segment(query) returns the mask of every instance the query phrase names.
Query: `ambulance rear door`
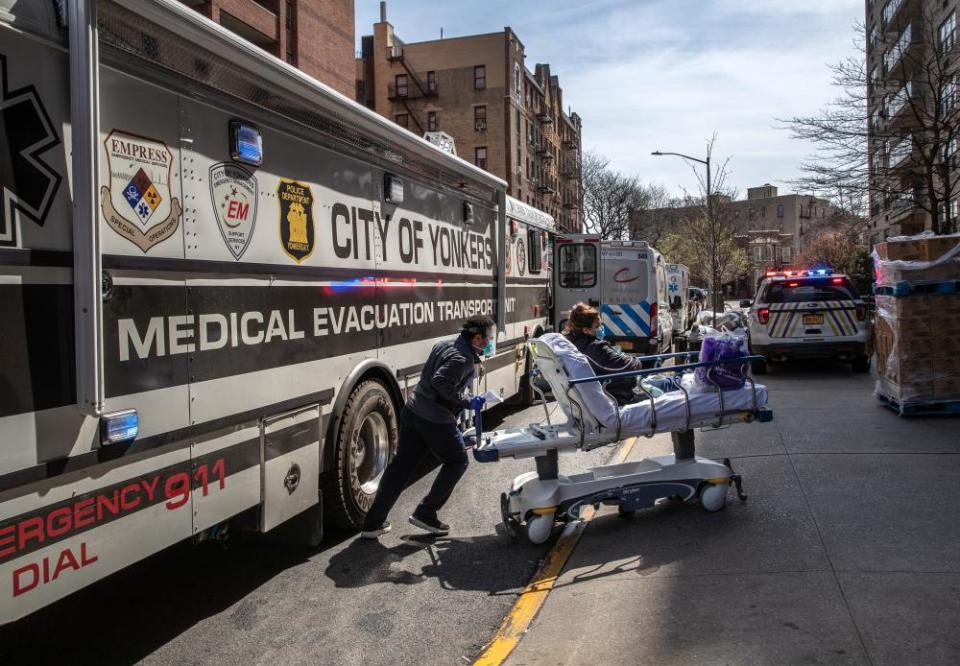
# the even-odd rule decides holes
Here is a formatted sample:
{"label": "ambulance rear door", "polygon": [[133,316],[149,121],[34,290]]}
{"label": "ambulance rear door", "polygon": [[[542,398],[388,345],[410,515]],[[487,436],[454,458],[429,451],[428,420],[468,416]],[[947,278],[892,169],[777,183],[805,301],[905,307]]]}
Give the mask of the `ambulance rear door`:
{"label": "ambulance rear door", "polygon": [[562,331],[572,306],[580,302],[599,307],[601,295],[601,283],[598,269],[600,257],[600,237],[595,235],[565,235],[556,237],[555,246],[554,276],[555,290],[554,325],[557,331]]}
{"label": "ambulance rear door", "polygon": [[657,302],[656,283],[654,276],[653,253],[645,244],[621,243],[612,243],[601,248],[601,315],[607,338],[614,342],[619,342],[625,351],[632,351],[632,342],[640,339],[647,340],[651,335],[651,324],[652,306]]}

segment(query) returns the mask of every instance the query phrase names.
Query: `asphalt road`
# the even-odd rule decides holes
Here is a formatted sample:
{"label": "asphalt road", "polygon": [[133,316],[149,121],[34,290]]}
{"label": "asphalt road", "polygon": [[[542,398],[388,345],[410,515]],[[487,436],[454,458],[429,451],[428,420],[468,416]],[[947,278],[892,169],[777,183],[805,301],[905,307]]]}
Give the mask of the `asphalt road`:
{"label": "asphalt road", "polygon": [[[487,642],[550,545],[534,546],[498,533],[499,495],[517,474],[534,469],[532,460],[471,465],[441,516],[453,528],[448,538],[429,539],[405,521],[434,478],[431,469],[408,489],[390,516],[394,529],[379,542],[362,541],[351,535],[331,534],[318,549],[307,550],[247,542],[175,546],[0,631],[0,664],[38,663],[155,664],[328,664],[469,663]],[[500,405],[485,416],[486,429],[543,421],[542,405],[526,409]],[[575,472],[606,461],[615,449],[609,448],[561,457],[561,472]]]}

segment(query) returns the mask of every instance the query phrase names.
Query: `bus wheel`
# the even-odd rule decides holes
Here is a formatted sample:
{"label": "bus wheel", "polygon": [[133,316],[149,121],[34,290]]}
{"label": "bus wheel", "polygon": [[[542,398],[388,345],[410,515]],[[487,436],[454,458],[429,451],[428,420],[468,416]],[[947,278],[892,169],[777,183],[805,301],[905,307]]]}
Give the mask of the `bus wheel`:
{"label": "bus wheel", "polygon": [[335,444],[333,478],[324,486],[324,497],[329,518],[334,525],[346,529],[359,529],[372,503],[387,465],[396,452],[398,423],[396,410],[387,389],[380,381],[372,379],[360,383],[350,395],[341,418]]}

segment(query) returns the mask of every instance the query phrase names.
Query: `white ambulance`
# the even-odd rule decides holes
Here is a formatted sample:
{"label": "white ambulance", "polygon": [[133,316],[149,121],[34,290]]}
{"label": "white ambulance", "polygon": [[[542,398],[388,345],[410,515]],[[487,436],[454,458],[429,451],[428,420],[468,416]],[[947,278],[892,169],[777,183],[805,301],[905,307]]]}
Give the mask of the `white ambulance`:
{"label": "white ambulance", "polygon": [[669,352],[672,344],[673,326],[667,284],[666,262],[660,253],[643,241],[603,241],[596,235],[567,235],[557,238],[554,279],[556,308],[554,316],[558,329],[562,329],[573,305],[582,302],[598,307],[601,313],[605,338],[627,352],[645,355]]}

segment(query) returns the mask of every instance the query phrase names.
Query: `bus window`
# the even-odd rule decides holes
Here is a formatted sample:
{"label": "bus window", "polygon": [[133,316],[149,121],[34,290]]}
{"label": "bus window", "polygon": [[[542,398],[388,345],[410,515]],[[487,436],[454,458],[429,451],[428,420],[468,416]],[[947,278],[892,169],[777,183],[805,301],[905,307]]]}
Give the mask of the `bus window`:
{"label": "bus window", "polygon": [[582,288],[595,286],[597,277],[597,249],[595,245],[587,244],[565,244],[560,247],[559,265],[559,283],[561,287],[570,288]]}
{"label": "bus window", "polygon": [[528,230],[528,248],[529,272],[532,274],[540,273],[542,269],[542,242],[541,240],[542,232],[534,230]]}

